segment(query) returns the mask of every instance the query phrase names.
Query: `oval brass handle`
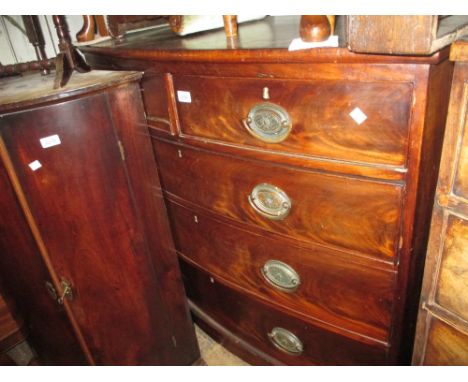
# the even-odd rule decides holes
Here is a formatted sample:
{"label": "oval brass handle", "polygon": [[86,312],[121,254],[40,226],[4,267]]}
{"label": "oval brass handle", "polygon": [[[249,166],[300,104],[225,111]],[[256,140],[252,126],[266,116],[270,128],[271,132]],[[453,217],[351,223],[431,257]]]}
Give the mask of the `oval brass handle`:
{"label": "oval brass handle", "polygon": [[302,341],[295,335],[291,332],[283,328],[279,327],[274,327],[268,335],[268,337],[274,346],[280,350],[286,353],[293,355],[301,355],[304,349]]}
{"label": "oval brass handle", "polygon": [[248,198],[250,204],[257,213],[271,220],[282,220],[289,214],[292,204],[290,199],[284,191],[273,185],[266,183],[261,183],[254,187]]}
{"label": "oval brass handle", "polygon": [[264,265],[261,270],[263,276],[271,285],[280,290],[286,292],[290,293],[296,291],[299,286],[301,282],[300,277],[296,271],[291,267],[287,264],[277,260],[268,260]]}
{"label": "oval brass handle", "polygon": [[286,110],[280,106],[272,103],[262,103],[256,105],[250,109],[247,118],[242,120],[244,126],[249,133],[256,138],[268,143],[277,143],[281,142],[287,138],[292,128],[292,122]]}

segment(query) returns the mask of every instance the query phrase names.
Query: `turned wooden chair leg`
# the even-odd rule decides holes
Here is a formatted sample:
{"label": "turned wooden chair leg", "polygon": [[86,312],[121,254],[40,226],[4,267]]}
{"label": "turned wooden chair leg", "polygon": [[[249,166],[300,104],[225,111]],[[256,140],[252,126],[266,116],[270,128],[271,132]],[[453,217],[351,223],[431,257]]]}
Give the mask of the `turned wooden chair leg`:
{"label": "turned wooden chair leg", "polygon": [[93,40],[95,37],[95,21],[94,16],[90,15],[83,15],[83,25],[79,32],[76,34],[76,38],[78,42],[85,42]]}

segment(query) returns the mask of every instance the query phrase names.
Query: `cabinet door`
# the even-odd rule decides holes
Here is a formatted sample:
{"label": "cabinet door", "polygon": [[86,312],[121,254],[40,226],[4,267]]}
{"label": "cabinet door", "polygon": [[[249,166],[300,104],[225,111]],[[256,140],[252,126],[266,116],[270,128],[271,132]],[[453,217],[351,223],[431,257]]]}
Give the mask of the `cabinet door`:
{"label": "cabinet door", "polygon": [[[17,307],[24,318],[28,339],[32,344],[39,356],[41,364],[50,365],[82,365],[87,364],[85,358],[63,309],[54,302],[46,292],[46,285],[51,281],[22,212],[19,206],[5,168],[0,160],[0,279],[3,283],[6,292],[15,297]],[[67,349],[66,353],[61,349]]]}
{"label": "cabinet door", "polygon": [[174,351],[178,342],[172,337],[170,319],[164,306],[149,257],[148,245],[131,189],[121,144],[115,131],[106,93],[99,94],[5,116],[2,123],[2,133],[4,141],[40,236],[46,247],[46,261],[50,261],[57,276],[71,286],[72,295],[65,297],[64,301],[92,357],[97,364],[169,364],[174,362]]}

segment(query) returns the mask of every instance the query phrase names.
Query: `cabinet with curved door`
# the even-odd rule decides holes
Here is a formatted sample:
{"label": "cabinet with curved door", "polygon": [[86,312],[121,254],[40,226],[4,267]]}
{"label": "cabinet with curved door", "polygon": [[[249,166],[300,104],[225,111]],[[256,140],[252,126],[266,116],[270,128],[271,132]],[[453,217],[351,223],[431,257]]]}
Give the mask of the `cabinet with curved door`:
{"label": "cabinet with curved door", "polygon": [[197,360],[199,353],[185,297],[149,138],[138,84],[141,74],[137,72],[116,72],[94,71],[86,74],[75,74],[64,89],[53,90],[53,75],[42,77],[38,74],[1,80],[2,94],[0,98],[0,179],[2,187],[0,202],[0,261],[1,277],[18,303],[30,331],[34,346],[45,364],[150,365],[187,365]]}

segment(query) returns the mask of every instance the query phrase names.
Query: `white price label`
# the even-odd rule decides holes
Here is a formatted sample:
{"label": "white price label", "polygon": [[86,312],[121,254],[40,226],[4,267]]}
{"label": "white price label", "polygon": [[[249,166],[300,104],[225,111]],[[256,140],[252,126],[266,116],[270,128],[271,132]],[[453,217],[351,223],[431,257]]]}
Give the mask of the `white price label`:
{"label": "white price label", "polygon": [[46,137],[40,139],[40,143],[43,148],[47,148],[55,146],[61,144],[61,141],[58,135],[54,135]]}
{"label": "white price label", "polygon": [[358,107],[354,108],[349,114],[354,121],[359,125],[361,124],[367,119],[367,115]]}
{"label": "white price label", "polygon": [[29,164],[29,166],[33,171],[35,171],[42,167],[41,163],[37,160],[34,161]]}
{"label": "white price label", "polygon": [[191,103],[191,93],[188,91],[182,91],[178,90],[177,93],[177,97],[179,102],[187,103]]}

